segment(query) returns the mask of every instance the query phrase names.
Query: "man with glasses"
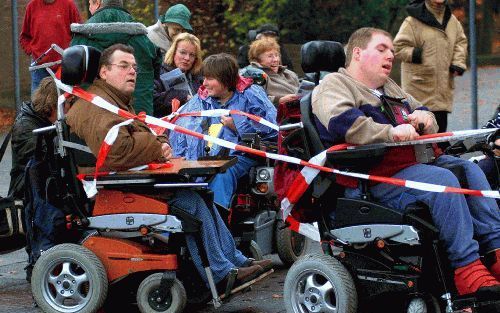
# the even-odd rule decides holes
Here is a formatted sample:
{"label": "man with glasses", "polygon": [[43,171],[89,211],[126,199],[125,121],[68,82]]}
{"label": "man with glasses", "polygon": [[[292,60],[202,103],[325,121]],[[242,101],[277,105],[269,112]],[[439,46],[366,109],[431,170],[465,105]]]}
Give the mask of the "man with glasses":
{"label": "man with glasses", "polygon": [[132,16],[123,7],[123,0],[89,0],[89,10],[93,16],[84,24],[80,24],[72,25],[73,39],[70,45],[85,45],[94,47],[102,51],[114,44],[119,43],[129,45],[134,48],[134,55],[138,67],[136,83],[136,88],[133,95],[133,107],[136,112],[144,111],[149,115],[153,115],[153,85],[155,77],[159,75],[159,70],[161,62],[160,57],[155,46],[147,37],[147,28],[142,24],[136,23]]}
{"label": "man with glasses", "polygon": [[[246,258],[236,247],[231,234],[218,213],[213,207],[209,208],[199,194],[190,190],[177,190],[173,196],[157,195],[165,199],[170,205],[174,205],[193,215],[203,222],[201,233],[203,245],[206,250],[215,281],[223,290],[231,269],[237,268],[237,283],[241,283],[263,272],[263,267],[270,266],[271,260],[256,261]],[[101,97],[108,102],[124,110],[134,113],[131,103],[137,76],[137,65],[133,54],[135,49],[122,44],[115,44],[103,51],[99,63],[99,76],[88,89],[89,92]],[[118,136],[111,148],[104,163],[105,168],[113,171],[124,170],[154,162],[165,162],[171,157],[171,149],[165,136],[155,136],[142,121],[137,120],[127,126],[120,127]],[[103,109],[82,99],[78,99],[66,115],[66,121],[72,131],[85,141],[94,155],[97,155],[106,135],[110,128],[126,119]],[[203,268],[194,237],[187,235],[187,245],[196,267],[202,278],[207,282],[206,274]]]}

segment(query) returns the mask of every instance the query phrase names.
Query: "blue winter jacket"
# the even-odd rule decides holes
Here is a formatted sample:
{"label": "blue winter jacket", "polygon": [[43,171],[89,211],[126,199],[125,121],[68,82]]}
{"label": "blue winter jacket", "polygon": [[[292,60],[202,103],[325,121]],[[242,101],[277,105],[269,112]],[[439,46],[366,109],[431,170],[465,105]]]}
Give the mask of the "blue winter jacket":
{"label": "blue winter jacket", "polygon": [[[235,91],[231,99],[223,105],[215,98],[203,96],[205,87],[201,87],[199,93],[181,108],[179,112],[196,112],[204,110],[219,109],[238,110],[262,117],[267,120],[275,124],[277,113],[276,109],[260,86],[252,85],[240,91]],[[264,125],[260,124],[240,115],[232,115],[236,128],[236,132],[225,126],[220,129],[217,137],[235,143],[239,142],[242,134],[259,132],[262,139],[270,139],[278,137],[276,131]],[[204,149],[207,143],[192,136],[185,135],[177,132],[171,132],[170,137],[170,143],[172,147],[174,155],[184,157],[188,160],[196,160],[201,156],[205,155]],[[175,124],[203,134],[208,134],[209,126],[220,123],[220,118],[200,117],[182,117],[177,120]],[[210,155],[217,155],[222,147],[214,144],[210,150]],[[234,154],[235,150],[231,150],[229,154]]]}

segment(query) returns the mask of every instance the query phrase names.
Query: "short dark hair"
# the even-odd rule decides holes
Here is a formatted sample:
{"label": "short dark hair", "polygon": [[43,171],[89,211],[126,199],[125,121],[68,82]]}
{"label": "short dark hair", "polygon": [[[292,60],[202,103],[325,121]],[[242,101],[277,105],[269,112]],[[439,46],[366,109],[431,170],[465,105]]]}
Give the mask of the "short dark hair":
{"label": "short dark hair", "polygon": [[32,106],[34,111],[41,117],[47,119],[51,116],[52,112],[57,109],[58,97],[57,89],[56,84],[52,77],[45,77],[41,82],[38,87],[35,91],[32,97]]}
{"label": "short dark hair", "polygon": [[352,52],[355,47],[358,47],[365,50],[373,35],[378,33],[386,36],[392,40],[391,34],[384,30],[376,28],[370,27],[364,27],[355,31],[350,37],[347,44],[346,49],[346,67],[349,66],[352,59]]}
{"label": "short dark hair", "polygon": [[111,64],[111,58],[112,54],[116,51],[121,51],[127,53],[134,54],[134,50],[133,47],[123,44],[118,43],[120,44],[115,44],[103,50],[99,61],[99,71],[103,66],[107,66]]}
{"label": "short dark hair", "polygon": [[207,57],[203,62],[202,71],[202,75],[206,77],[215,78],[231,91],[236,90],[236,86],[238,81],[239,76],[238,67],[236,60],[232,55],[225,53],[221,53]]}

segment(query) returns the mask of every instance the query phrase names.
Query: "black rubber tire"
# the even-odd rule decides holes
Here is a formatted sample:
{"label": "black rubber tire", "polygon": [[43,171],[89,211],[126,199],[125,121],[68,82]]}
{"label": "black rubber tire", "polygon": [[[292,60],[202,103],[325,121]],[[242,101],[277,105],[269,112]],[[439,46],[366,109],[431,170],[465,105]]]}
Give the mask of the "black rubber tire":
{"label": "black rubber tire", "polygon": [[163,274],[161,273],[155,273],[145,278],[140,285],[137,292],[137,301],[138,307],[141,313],[156,313],[160,312],[165,313],[179,313],[183,311],[187,300],[186,292],[183,285],[178,279],[174,279],[172,286],[170,290],[168,299],[165,304],[160,304],[159,307],[153,308],[152,305],[155,304],[154,300],[150,298],[159,287]]}
{"label": "black rubber tire", "polygon": [[261,249],[257,242],[253,240],[249,241],[251,242],[242,242],[238,243],[237,247],[243,254],[244,255],[249,258],[252,258],[258,261],[263,259],[263,254]]}
{"label": "black rubber tire", "polygon": [[[50,313],[90,313],[97,312],[102,306],[107,296],[108,286],[108,282],[106,272],[102,263],[94,253],[82,246],[74,244],[61,244],[53,247],[43,253],[37,261],[33,269],[31,281],[32,293],[36,302],[43,312]],[[60,292],[62,294],[71,293],[68,297],[64,299],[58,298]],[[67,303],[73,296],[75,304]],[[82,296],[83,299],[75,300],[77,296]],[[77,282],[80,278],[82,282]]]}
{"label": "black rubber tire", "polygon": [[[346,268],[336,259],[327,255],[309,254],[298,259],[292,266],[288,272],[285,280],[284,291],[284,302],[287,313],[299,313],[320,312],[355,313],[357,310],[357,294],[353,280]],[[321,309],[317,311],[319,305]]]}
{"label": "black rubber tire", "polygon": [[310,252],[313,241],[310,239],[300,234],[293,231],[287,227],[283,228],[283,222],[278,220],[276,227],[275,235],[276,245],[277,252],[280,259],[286,266],[290,266],[300,257],[305,255]]}

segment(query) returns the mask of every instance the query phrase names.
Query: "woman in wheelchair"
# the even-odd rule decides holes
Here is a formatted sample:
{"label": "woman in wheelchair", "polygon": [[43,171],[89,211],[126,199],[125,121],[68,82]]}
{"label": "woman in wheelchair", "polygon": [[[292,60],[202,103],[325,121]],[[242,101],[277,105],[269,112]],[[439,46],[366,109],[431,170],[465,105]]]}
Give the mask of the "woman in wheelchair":
{"label": "woman in wheelchair", "polygon": [[[179,190],[167,199],[170,205],[178,207],[202,221],[201,236],[214,277],[215,283],[223,283],[233,269],[237,269],[237,281],[242,282],[254,277],[264,271],[261,265],[268,265],[249,259],[236,249],[233,238],[218,213],[213,207],[209,207],[199,194],[191,190]],[[93,82],[88,91],[105,99],[110,103],[130,112],[134,112],[131,105],[132,95],[135,86],[137,65],[133,54],[133,50],[130,46],[116,44],[103,51],[100,60],[98,72],[99,78]],[[104,165],[109,170],[122,170],[150,163],[167,161],[171,156],[171,149],[165,137],[153,135],[147,126],[141,120],[135,120],[132,124],[120,128],[116,142],[110,149]],[[97,155],[101,145],[110,128],[126,119],[96,106],[80,98],[70,110],[67,115],[67,123],[74,132],[87,143],[94,155]],[[202,265],[195,239],[192,235],[186,234],[188,248],[198,271],[202,278],[207,282],[207,275]]]}
{"label": "woman in wheelchair", "polygon": [[[196,96],[187,103],[180,111],[188,112],[218,109],[238,110],[262,117],[272,123],[276,123],[276,109],[268,99],[262,88],[252,85],[252,80],[239,77],[237,63],[233,56],[223,53],[210,56],[204,60],[202,70],[204,78],[203,85]],[[259,133],[262,139],[275,137],[276,131],[242,116],[235,115],[233,116],[224,116],[220,119],[201,117],[186,117],[178,119],[176,124],[198,132],[211,133],[219,138],[235,143],[241,142],[241,135],[248,133]],[[257,161],[250,157],[232,150],[230,155],[237,155],[239,161],[224,173],[218,174],[209,184],[210,188],[214,193],[214,201],[225,208],[229,208],[231,198],[236,189],[238,179],[248,173],[251,167],[256,165]],[[170,134],[170,141],[175,155],[185,157],[192,161],[204,156],[206,144],[204,141],[182,134],[174,132]],[[220,147],[213,145],[210,148],[210,154],[217,155],[220,151]]]}
{"label": "woman in wheelchair", "polygon": [[[419,124],[423,124],[423,133],[434,133],[438,129],[434,116],[410,95],[406,93],[389,78],[394,56],[391,35],[381,29],[361,28],[351,35],[346,50],[347,55],[346,68],[328,75],[324,79],[314,90],[312,96],[312,109],[317,128],[325,144],[345,142],[353,144],[365,144],[411,140],[418,137]],[[494,199],[451,193],[423,191],[381,183],[370,187],[369,191],[375,200],[396,210],[404,212],[410,204],[420,202],[429,207],[433,222],[439,231],[440,238],[443,243],[454,271],[454,281],[459,294],[475,293],[480,287],[500,286],[500,212]],[[381,162],[370,169],[370,174],[454,187],[460,188],[459,181],[448,168],[455,165],[464,169],[469,189],[488,190],[489,185],[484,175],[476,164],[450,156],[437,154],[434,159],[427,164],[417,163],[413,146],[398,146],[387,152]],[[346,198],[358,198],[365,192],[356,186],[356,182],[350,182],[346,191]],[[480,253],[488,254],[484,264],[480,261]],[[399,105],[386,104],[390,100],[399,100]]]}

